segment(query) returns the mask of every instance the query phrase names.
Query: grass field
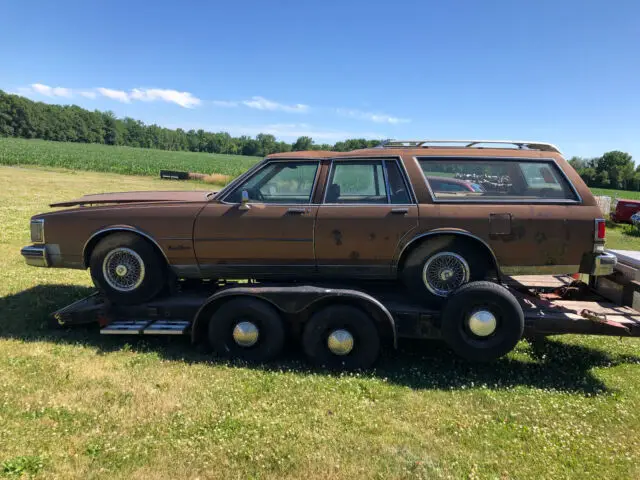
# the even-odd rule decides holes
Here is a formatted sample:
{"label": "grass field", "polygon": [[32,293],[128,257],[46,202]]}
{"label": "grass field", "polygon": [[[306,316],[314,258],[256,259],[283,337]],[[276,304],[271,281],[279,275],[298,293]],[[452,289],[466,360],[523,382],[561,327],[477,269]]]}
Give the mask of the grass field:
{"label": "grass field", "polygon": [[261,159],[254,157],[185,152],[181,152],[90,144],[56,142],[0,137],[0,165],[31,165],[89,171],[96,171],[135,175],[158,176],[161,169],[166,169],[210,174],[215,173],[236,177]]}
{"label": "grass field", "polygon": [[640,192],[636,191],[627,191],[611,189],[595,188],[590,189],[594,195],[601,195],[608,196],[612,197],[612,199],[616,198],[621,199],[631,199],[640,200]]}
{"label": "grass field", "polygon": [[375,371],[366,374],[336,375],[308,371],[295,350],[278,363],[263,367],[222,362],[192,349],[185,338],[133,339],[101,337],[95,327],[58,330],[47,325],[47,313],[90,292],[90,276],[84,271],[35,269],[24,265],[18,250],[29,242],[28,219],[32,214],[46,210],[50,201],[72,198],[91,191],[194,188],[187,184],[110,174],[61,172],[0,167],[0,438],[0,477],[140,479],[189,478],[427,478],[520,479],[561,478],[639,478],[640,472],[640,358],[637,340],[567,336],[532,345],[524,341],[506,358],[492,365],[471,365],[457,359],[438,343],[402,343],[399,353],[386,352]]}

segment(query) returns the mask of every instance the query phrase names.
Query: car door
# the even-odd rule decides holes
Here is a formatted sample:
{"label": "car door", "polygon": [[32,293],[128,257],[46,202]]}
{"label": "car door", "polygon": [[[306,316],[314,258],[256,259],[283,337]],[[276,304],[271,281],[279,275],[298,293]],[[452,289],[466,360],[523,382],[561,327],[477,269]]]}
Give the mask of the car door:
{"label": "car door", "polygon": [[[196,221],[194,229],[194,245],[202,276],[210,277],[301,275],[314,272],[315,268],[313,237],[314,222],[318,206],[310,204],[319,171],[319,160],[273,160],[266,163],[231,191],[224,194],[222,198],[210,202],[201,212]],[[249,197],[247,203],[242,202],[243,191]]]}
{"label": "car door", "polygon": [[407,180],[406,174],[397,159],[370,158],[366,159],[336,159],[332,160],[325,189],[323,202],[318,210],[315,228],[315,251],[319,274],[327,276],[368,277],[389,277],[392,272],[392,264],[398,243],[418,226],[418,209]]}

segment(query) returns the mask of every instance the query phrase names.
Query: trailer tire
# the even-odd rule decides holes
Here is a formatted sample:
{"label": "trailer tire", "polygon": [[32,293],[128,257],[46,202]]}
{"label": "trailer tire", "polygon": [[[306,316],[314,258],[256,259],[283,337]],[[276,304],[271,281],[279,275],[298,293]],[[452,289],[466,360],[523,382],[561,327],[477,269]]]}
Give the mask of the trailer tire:
{"label": "trailer tire", "polygon": [[496,360],[511,351],[524,335],[524,316],[522,308],[515,297],[503,286],[487,281],[478,281],[463,285],[450,295],[442,312],[441,331],[444,340],[455,353],[469,361],[484,362]]}
{"label": "trailer tire", "polygon": [[305,326],[302,341],[304,351],[308,359],[314,366],[334,370],[342,369],[347,370],[367,369],[377,360],[380,349],[380,336],[377,328],[372,319],[360,309],[350,305],[335,305],[325,307],[314,314]]}
{"label": "trailer tire", "polygon": [[275,308],[264,301],[252,298],[236,298],[226,302],[217,309],[209,321],[208,330],[209,343],[215,352],[222,357],[237,358],[252,362],[266,362],[272,360],[282,352],[285,340],[285,331],[282,318]]}

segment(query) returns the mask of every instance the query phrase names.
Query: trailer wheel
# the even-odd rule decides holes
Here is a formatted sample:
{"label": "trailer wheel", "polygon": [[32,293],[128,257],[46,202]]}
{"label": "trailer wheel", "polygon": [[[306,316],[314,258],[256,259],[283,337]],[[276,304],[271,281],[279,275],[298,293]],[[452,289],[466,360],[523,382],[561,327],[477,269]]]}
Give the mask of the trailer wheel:
{"label": "trailer wheel", "polygon": [[461,286],[449,297],[442,313],[441,333],[445,341],[455,353],[470,361],[485,362],[497,359],[511,351],[522,337],[524,329],[524,316],[521,306],[513,295],[503,286],[488,281],[477,281]]}
{"label": "trailer wheel", "polygon": [[356,307],[345,305],[335,305],[326,307],[314,314],[306,325],[304,330],[302,342],[304,351],[311,363],[318,367],[352,370],[369,368],[377,359],[380,351],[380,338],[377,327],[368,315]]}
{"label": "trailer wheel", "polygon": [[225,303],[214,313],[209,322],[208,329],[208,334],[210,345],[218,355],[225,357],[238,358],[249,361],[258,362],[265,362],[271,360],[281,353],[285,339],[285,332],[281,316],[272,306],[263,301],[250,298],[236,298]]}

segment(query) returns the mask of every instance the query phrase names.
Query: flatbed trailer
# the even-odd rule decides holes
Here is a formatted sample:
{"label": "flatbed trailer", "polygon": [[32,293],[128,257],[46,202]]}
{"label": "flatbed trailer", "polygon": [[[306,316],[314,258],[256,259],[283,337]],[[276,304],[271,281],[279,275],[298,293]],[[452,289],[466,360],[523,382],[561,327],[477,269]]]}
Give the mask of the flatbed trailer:
{"label": "flatbed trailer", "polygon": [[268,361],[279,354],[287,340],[301,342],[305,353],[314,364],[331,368],[366,368],[374,362],[381,347],[395,348],[400,339],[443,339],[457,353],[470,360],[492,360],[505,354],[523,337],[533,338],[551,335],[574,334],[640,337],[640,313],[630,307],[608,301],[593,287],[567,276],[508,277],[502,286],[486,282],[472,282],[440,306],[426,306],[414,301],[398,286],[381,283],[361,283],[353,285],[202,282],[196,284],[182,283],[166,296],[138,305],[125,306],[112,304],[97,292],[52,313],[59,325],[98,324],[103,335],[189,335],[194,344],[208,342],[218,354],[258,361]]}

